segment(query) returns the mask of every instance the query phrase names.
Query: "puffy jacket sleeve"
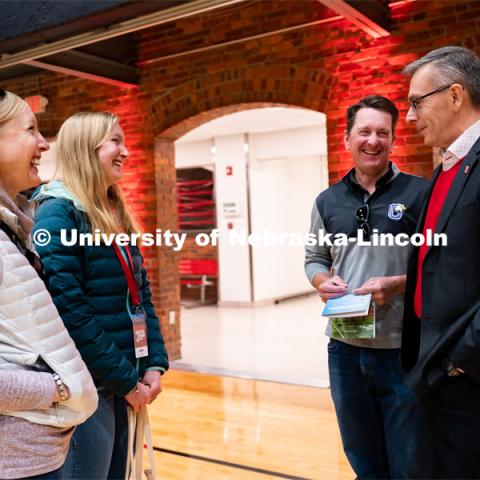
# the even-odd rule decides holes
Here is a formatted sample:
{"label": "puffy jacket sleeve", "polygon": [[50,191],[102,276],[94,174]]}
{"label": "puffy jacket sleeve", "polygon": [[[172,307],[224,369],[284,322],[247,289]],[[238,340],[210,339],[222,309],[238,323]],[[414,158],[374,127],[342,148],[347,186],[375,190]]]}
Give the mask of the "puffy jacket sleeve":
{"label": "puffy jacket sleeve", "polygon": [[149,353],[147,363],[147,370],[157,369],[164,373],[169,367],[168,357],[160,327],[160,323],[155,311],[151,298],[152,296],[146,270],[143,266],[143,257],[142,259],[142,268],[141,272],[142,286],[142,303],[147,315],[148,339]]}
{"label": "puffy jacket sleeve", "polygon": [[89,299],[84,290],[85,281],[84,272],[88,266],[84,265],[83,247],[76,244],[72,246],[63,245],[61,239],[61,229],[71,230],[79,228],[75,207],[68,200],[52,198],[44,201],[37,209],[35,221],[34,233],[41,229],[48,231],[52,239],[46,246],[35,245],[44,264],[47,280],[47,286],[62,319],[91,374],[96,384],[100,384],[120,396],[124,396],[134,388],[138,380],[138,374],[135,368],[97,321]]}

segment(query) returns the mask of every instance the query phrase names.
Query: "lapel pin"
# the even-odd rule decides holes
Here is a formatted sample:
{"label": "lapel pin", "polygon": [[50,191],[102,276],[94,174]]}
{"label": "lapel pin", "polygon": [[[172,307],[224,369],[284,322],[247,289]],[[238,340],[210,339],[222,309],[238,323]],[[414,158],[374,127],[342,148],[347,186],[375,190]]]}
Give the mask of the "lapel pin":
{"label": "lapel pin", "polygon": [[466,165],[464,170],[464,174],[467,175],[469,171],[470,167],[470,165]]}

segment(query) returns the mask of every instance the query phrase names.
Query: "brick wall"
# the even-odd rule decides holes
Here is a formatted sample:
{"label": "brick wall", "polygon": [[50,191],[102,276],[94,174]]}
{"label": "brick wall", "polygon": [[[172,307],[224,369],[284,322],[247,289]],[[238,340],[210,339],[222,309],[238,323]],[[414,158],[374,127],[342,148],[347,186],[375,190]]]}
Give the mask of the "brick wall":
{"label": "brick wall", "polygon": [[[124,168],[124,175],[121,184],[125,192],[129,206],[146,231],[154,232],[156,228],[166,229],[175,223],[176,208],[165,208],[175,191],[175,175],[168,164],[165,168],[161,161],[154,162],[154,138],[146,104],[147,95],[141,92],[126,90],[52,73],[36,74],[5,82],[2,86],[24,97],[40,92],[49,99],[48,111],[37,116],[40,130],[46,137],[54,137],[64,119],[78,111],[104,110],[113,112],[119,116],[126,136],[126,143],[130,156]],[[172,358],[178,357],[180,350],[180,339],[179,323],[170,327],[167,320],[169,311],[174,310],[179,318],[179,296],[178,277],[175,261],[165,249],[147,248],[143,250],[154,300],[161,323],[163,335]],[[165,192],[157,197],[156,191]]]}
{"label": "brick wall", "polygon": [[404,65],[433,48],[449,44],[460,44],[475,49],[479,43],[480,1],[428,0],[417,2],[392,2],[391,11],[393,30],[391,36],[374,40],[344,20],[340,20],[189,55],[159,61],[155,58],[238,38],[332,17],[333,13],[315,1],[275,1],[263,0],[230,9],[231,13],[219,11],[179,21],[140,33],[140,54],[143,65],[145,89],[155,92],[152,106],[156,133],[161,134],[165,129],[199,113],[234,104],[257,102],[269,102],[309,108],[327,113],[330,181],[335,181],[350,167],[350,159],[343,146],[344,113],[347,106],[363,96],[374,93],[386,95],[397,103],[401,111],[393,159],[406,170],[430,177],[432,170],[432,151],[423,146],[413,127],[406,125],[403,119],[406,114],[408,82],[400,73]]}
{"label": "brick wall", "polygon": [[[432,170],[432,152],[422,144],[413,127],[404,123],[408,82],[400,73],[404,65],[433,48],[450,44],[464,45],[480,52],[480,2],[455,0],[401,1],[390,5],[393,24],[392,36],[374,40],[344,20],[327,20],[335,15],[315,0],[276,1],[254,0],[230,8],[176,21],[137,33],[141,65],[141,83],[139,91],[128,91],[52,73],[45,73],[23,77],[7,82],[3,85],[24,96],[40,93],[49,99],[48,111],[38,116],[40,127],[46,135],[53,136],[64,119],[73,112],[86,109],[108,109],[120,115],[131,154],[123,183],[130,203],[147,230],[157,228],[176,230],[177,222],[173,141],[191,129],[218,116],[251,107],[277,105],[303,107],[324,112],[327,116],[329,171],[330,182],[336,181],[350,166],[350,159],[343,147],[344,116],[346,107],[364,95],[375,93],[386,95],[396,102],[401,111],[393,159],[406,170],[430,177]],[[171,357],[178,357],[180,350],[179,322],[172,326],[167,325],[168,310],[179,312],[179,295],[177,257],[171,250],[161,248],[145,250],[155,300]],[[327,19],[324,23],[209,50],[159,61],[154,59],[191,49],[302,24]]]}

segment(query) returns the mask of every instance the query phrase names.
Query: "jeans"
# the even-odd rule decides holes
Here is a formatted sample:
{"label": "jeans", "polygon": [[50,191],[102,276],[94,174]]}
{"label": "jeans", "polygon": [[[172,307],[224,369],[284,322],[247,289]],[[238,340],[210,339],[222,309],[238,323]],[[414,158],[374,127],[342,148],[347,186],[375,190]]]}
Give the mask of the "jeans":
{"label": "jeans", "polygon": [[62,467],[58,469],[47,473],[30,477],[25,477],[21,480],[62,480],[64,479],[63,472],[63,467]]}
{"label": "jeans", "polygon": [[430,449],[428,445],[425,422],[415,395],[405,384],[403,371],[400,364],[400,349],[376,349],[351,346],[342,342],[331,340],[328,346],[328,355],[331,392],[336,412],[345,453],[352,467],[359,479],[412,479],[425,478],[430,466]]}
{"label": "jeans", "polygon": [[124,480],[126,468],[128,441],[128,430],[127,407],[125,400],[112,394],[107,396],[106,392],[99,392],[99,402],[97,411],[84,423],[77,427],[73,435],[68,455],[63,470],[63,477],[67,479],[97,480],[104,479],[115,479]]}

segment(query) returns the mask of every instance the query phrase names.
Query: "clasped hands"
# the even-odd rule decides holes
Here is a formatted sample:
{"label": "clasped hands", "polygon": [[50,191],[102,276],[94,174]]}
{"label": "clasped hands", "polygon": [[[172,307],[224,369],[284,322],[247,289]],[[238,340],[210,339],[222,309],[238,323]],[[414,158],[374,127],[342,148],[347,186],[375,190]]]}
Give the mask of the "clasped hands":
{"label": "clasped hands", "polygon": [[130,392],[125,397],[126,401],[130,404],[134,411],[137,412],[147,404],[151,404],[162,391],[161,382],[161,373],[158,371],[147,371],[141,380],[137,384],[136,388]]}

